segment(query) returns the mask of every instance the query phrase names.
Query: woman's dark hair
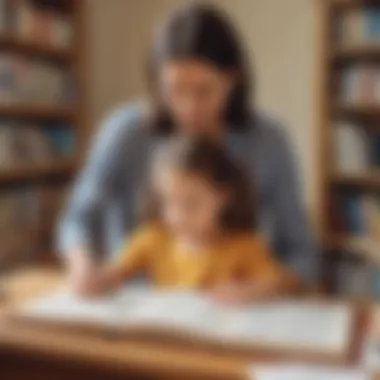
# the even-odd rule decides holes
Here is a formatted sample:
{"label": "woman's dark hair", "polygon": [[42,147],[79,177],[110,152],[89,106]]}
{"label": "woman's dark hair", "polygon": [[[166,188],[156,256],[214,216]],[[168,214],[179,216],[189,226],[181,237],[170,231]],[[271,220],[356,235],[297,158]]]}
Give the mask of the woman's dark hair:
{"label": "woman's dark hair", "polygon": [[[231,158],[222,145],[205,138],[187,137],[173,137],[168,140],[156,151],[152,161],[153,162],[152,171],[154,173],[168,167],[174,169],[193,173],[204,178],[217,188],[226,189],[229,193],[227,204],[222,213],[220,223],[223,229],[227,231],[252,231],[256,226],[256,208],[254,203],[253,190],[247,177],[240,166]],[[147,201],[145,205],[145,219],[151,222],[160,222],[160,212],[157,200],[151,186],[148,186],[149,191]]]}
{"label": "woman's dark hair", "polygon": [[251,78],[249,74],[247,61],[233,27],[222,13],[210,5],[202,4],[191,4],[183,7],[172,14],[157,37],[151,55],[149,63],[149,82],[153,99],[153,119],[151,123],[153,130],[159,133],[168,134],[173,131],[173,122],[168,111],[160,100],[157,82],[157,71],[161,64],[169,60],[180,59],[195,59],[210,63],[220,70],[233,72],[236,77],[236,83],[225,109],[225,119],[227,127],[237,131],[245,129],[252,114],[249,109],[249,99]]}

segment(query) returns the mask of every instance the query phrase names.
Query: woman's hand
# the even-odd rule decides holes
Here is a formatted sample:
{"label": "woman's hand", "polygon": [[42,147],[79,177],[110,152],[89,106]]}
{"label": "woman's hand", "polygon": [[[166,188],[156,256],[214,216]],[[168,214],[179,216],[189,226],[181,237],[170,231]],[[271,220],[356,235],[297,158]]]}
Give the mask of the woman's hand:
{"label": "woman's hand", "polygon": [[86,250],[82,249],[77,249],[65,255],[66,261],[66,267],[68,275],[68,285],[71,290],[76,293],[82,295],[89,295],[95,292],[97,275],[98,273],[98,268],[93,261],[92,257]]}

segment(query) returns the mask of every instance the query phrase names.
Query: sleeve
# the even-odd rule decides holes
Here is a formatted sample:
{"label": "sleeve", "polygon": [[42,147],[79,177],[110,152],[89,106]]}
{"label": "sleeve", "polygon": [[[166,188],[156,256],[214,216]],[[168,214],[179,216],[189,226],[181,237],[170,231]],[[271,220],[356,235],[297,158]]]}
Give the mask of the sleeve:
{"label": "sleeve", "polygon": [[301,193],[298,175],[298,171],[292,151],[284,133],[277,129],[272,152],[274,160],[272,195],[273,217],[274,226],[273,231],[274,248],[276,253],[280,259],[290,270],[298,275],[304,284],[314,285],[319,282],[321,258],[314,239]]}
{"label": "sleeve", "polygon": [[102,232],[102,214],[107,203],[116,191],[118,175],[125,152],[128,152],[128,141],[130,140],[131,128],[134,121],[134,113],[132,109],[123,109],[115,112],[103,123],[90,151],[85,165],[73,188],[68,204],[59,224],[57,234],[57,245],[58,251],[63,253],[69,251],[73,246],[81,245],[89,248],[93,252],[98,254],[103,246]]}
{"label": "sleeve", "polygon": [[113,266],[121,276],[124,276],[136,274],[147,271],[153,259],[153,254],[154,248],[160,245],[160,235],[159,230],[151,226],[147,226],[136,231],[128,240],[123,247],[120,255],[118,255],[117,259],[113,264]]}
{"label": "sleeve", "polygon": [[245,269],[245,274],[246,278],[256,281],[274,281],[279,278],[289,277],[290,279],[295,277],[291,272],[278,261],[274,257],[267,246],[261,238],[255,238],[246,242],[244,247],[242,250],[244,251],[242,264]]}

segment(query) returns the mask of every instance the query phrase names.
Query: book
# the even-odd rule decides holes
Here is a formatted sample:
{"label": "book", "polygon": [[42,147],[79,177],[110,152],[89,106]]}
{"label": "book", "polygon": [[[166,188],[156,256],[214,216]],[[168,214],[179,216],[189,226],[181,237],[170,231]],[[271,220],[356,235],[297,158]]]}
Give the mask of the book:
{"label": "book", "polygon": [[21,39],[36,42],[42,44],[60,47],[67,47],[71,46],[73,37],[73,28],[72,23],[64,13],[58,12],[53,8],[48,6],[44,6],[43,2],[34,2],[26,0],[13,0],[9,18],[12,20],[12,31]]}
{"label": "book", "polygon": [[373,7],[368,7],[364,9],[363,14],[364,23],[363,28],[363,34],[368,42],[380,42],[380,9]]}
{"label": "book", "polygon": [[75,156],[76,144],[75,134],[70,126],[62,123],[56,124],[49,123],[47,124],[29,124],[5,120],[0,123],[0,169],[11,169],[14,167],[19,167],[25,165],[38,165],[42,167],[51,164],[54,160],[67,159]]}
{"label": "book", "polygon": [[346,191],[341,194],[341,200],[343,205],[342,209],[343,209],[345,223],[348,233],[352,236],[361,236],[366,235],[368,230],[367,221],[364,214],[363,204],[363,200],[359,193],[354,191]]}
{"label": "book", "polygon": [[256,365],[254,364],[248,369],[249,379],[254,380],[372,380],[372,376],[364,369],[349,368],[343,367],[326,366],[320,365],[321,366],[299,363],[281,363],[279,364]]}
{"label": "book", "polygon": [[370,141],[369,137],[364,128],[355,124],[346,122],[339,122],[334,126],[333,133],[333,149],[334,157],[333,155],[335,171],[340,174],[362,174],[368,171],[371,166],[371,158],[372,158],[369,147]]}
{"label": "book", "polygon": [[342,45],[355,46],[359,46],[365,44],[372,44],[380,42],[380,10],[378,6],[366,6],[358,8],[354,8],[346,11],[341,14],[338,20],[337,29],[337,42]]}
{"label": "book", "polygon": [[339,294],[348,296],[352,299],[367,299],[375,296],[373,278],[374,280],[375,271],[378,272],[371,262],[361,259],[347,258],[339,261],[337,281]]}
{"label": "book", "polygon": [[61,157],[72,157],[75,153],[75,149],[76,145],[75,136],[71,127],[67,125],[60,123],[48,124],[44,129],[44,133],[50,144],[56,156]]}
{"label": "book", "polygon": [[258,348],[270,350],[291,350],[305,354],[324,354],[340,357],[345,356],[350,345],[354,316],[354,311],[348,304],[287,300],[268,302],[245,307],[229,307],[218,303],[200,293],[182,289],[176,290],[156,290],[149,288],[128,286],[114,293],[93,298],[87,300],[76,296],[65,289],[29,302],[14,311],[13,316],[21,321],[72,327],[94,327],[121,335],[125,333],[138,331],[144,334],[156,334],[185,339],[196,339],[203,343],[226,345],[238,348]]}
{"label": "book", "polygon": [[352,64],[341,71],[340,78],[340,98],[342,103],[351,105],[362,104],[377,104],[380,100],[380,68],[378,65],[370,63],[355,63],[357,64]]}
{"label": "book", "polygon": [[13,131],[12,124],[4,121],[0,125],[0,169],[6,169],[10,167],[14,162],[14,152],[15,140]]}
{"label": "book", "polygon": [[32,105],[46,105],[50,106],[61,105],[69,105],[75,100],[76,90],[73,84],[72,75],[71,71],[41,59],[35,59],[17,54],[13,53],[0,53],[0,104],[13,104],[18,103]]}
{"label": "book", "polygon": [[9,0],[0,0],[0,33],[6,33],[8,29],[9,25]]}
{"label": "book", "polygon": [[55,185],[53,186],[46,186],[40,187],[35,190],[36,202],[38,205],[38,216],[39,224],[45,227],[51,226],[52,230],[56,224],[59,217],[63,209],[66,199],[68,191],[68,186],[59,186]]}
{"label": "book", "polygon": [[363,352],[361,359],[361,365],[366,368],[374,372],[378,372],[380,369],[380,309],[379,305],[373,306],[371,311],[370,318],[367,329],[365,333],[364,347]]}

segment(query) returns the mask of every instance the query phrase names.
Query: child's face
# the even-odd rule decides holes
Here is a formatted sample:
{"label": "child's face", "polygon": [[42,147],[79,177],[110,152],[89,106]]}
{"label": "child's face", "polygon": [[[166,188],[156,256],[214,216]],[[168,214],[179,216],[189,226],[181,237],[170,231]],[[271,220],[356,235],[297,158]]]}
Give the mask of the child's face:
{"label": "child's face", "polygon": [[183,173],[172,170],[167,170],[160,173],[156,178],[156,189],[160,198],[161,206],[160,211],[164,222],[175,235],[187,239],[201,239],[206,237],[208,233],[215,231],[219,226],[219,216],[224,205],[226,196],[223,191],[217,190],[206,180],[199,175]]}

